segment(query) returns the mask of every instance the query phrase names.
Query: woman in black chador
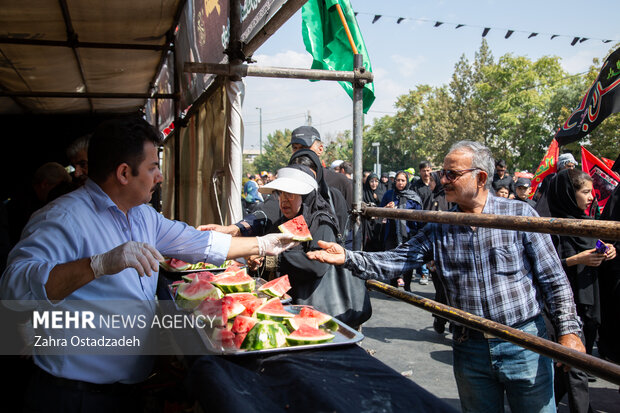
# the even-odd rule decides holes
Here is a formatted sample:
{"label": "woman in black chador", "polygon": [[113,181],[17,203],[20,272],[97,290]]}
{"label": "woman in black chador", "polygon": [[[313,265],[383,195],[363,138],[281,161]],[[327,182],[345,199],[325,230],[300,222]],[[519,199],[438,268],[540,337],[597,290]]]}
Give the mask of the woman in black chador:
{"label": "woman in black chador", "polygon": [[[601,318],[599,293],[598,268],[602,262],[616,257],[616,250],[612,244],[605,244],[607,251],[603,253],[596,252],[597,239],[592,238],[563,235],[552,238],[557,251],[572,288],[578,314],[582,320],[586,352],[591,355]],[[559,172],[550,182],[546,197],[549,214],[540,204],[536,207],[542,215],[573,219],[592,219],[586,213],[594,199],[592,191],[592,179],[587,173],[574,169],[566,169]],[[590,412],[587,379],[583,372],[572,368],[568,373],[556,368],[555,388],[556,394],[556,403],[560,402],[565,393],[569,393],[569,405],[571,412]]]}

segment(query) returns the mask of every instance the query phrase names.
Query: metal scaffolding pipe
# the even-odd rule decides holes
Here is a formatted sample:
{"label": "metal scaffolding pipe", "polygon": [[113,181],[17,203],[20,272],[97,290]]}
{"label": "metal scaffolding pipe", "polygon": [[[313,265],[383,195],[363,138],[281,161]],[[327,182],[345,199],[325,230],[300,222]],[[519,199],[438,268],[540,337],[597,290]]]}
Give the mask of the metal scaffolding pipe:
{"label": "metal scaffolding pipe", "polygon": [[366,71],[362,68],[356,71],[337,71],[313,69],[304,69],[257,66],[242,64],[223,64],[205,63],[185,62],[184,67],[184,72],[199,73],[205,73],[229,76],[236,76],[243,77],[247,76],[260,77],[283,78],[320,80],[342,81],[353,82],[357,80],[361,80],[367,82],[373,82],[373,73]]}
{"label": "metal scaffolding pipe", "polygon": [[[362,204],[362,179],[363,123],[363,91],[364,83],[355,81],[353,83],[353,200],[352,211],[360,211]],[[362,250],[362,236],[360,228],[360,217],[356,214],[352,214],[352,225],[353,250]],[[357,72],[363,69],[363,55],[359,54],[354,54],[354,71]]]}
{"label": "metal scaffolding pipe", "polygon": [[121,93],[91,92],[85,93],[77,92],[56,92],[34,91],[20,91],[0,90],[0,96],[19,97],[57,98],[82,98],[105,99],[146,99],[150,98],[161,99],[174,99],[178,96],[174,94],[157,93],[153,94],[147,93]]}
{"label": "metal scaffolding pipe", "polygon": [[362,206],[362,215],[368,217],[378,217],[458,225],[467,225],[475,227],[482,227],[543,233],[565,235],[582,236],[607,240],[620,240],[620,222],[612,221],[571,219],[542,217],[516,216],[437,211],[409,210],[370,207]]}
{"label": "metal scaffolding pipe", "polygon": [[375,290],[460,324],[505,340],[571,366],[590,373],[613,383],[620,384],[620,366],[572,349],[567,348],[559,344],[466,312],[411,293],[404,292],[384,283],[374,280],[367,280],[366,284],[369,289]]}

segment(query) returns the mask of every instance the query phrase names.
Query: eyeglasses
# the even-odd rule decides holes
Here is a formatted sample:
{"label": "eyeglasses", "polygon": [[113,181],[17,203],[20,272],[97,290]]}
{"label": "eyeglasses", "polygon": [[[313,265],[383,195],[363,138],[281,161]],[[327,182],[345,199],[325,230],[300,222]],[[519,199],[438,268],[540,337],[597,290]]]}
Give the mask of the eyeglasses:
{"label": "eyeglasses", "polygon": [[294,194],[277,190],[275,190],[274,193],[276,195],[281,199],[293,200],[294,199],[296,194]]}
{"label": "eyeglasses", "polygon": [[439,171],[440,175],[440,177],[444,177],[446,178],[448,182],[453,182],[455,181],[463,175],[468,172],[471,172],[477,170],[483,170],[480,168],[470,168],[472,169],[456,170],[447,170],[443,169]]}

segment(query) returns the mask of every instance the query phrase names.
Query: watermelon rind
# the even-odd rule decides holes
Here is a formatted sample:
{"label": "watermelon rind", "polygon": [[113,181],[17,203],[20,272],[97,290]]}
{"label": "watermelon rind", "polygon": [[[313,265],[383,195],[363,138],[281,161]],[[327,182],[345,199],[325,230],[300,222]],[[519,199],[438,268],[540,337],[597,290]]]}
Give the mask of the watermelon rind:
{"label": "watermelon rind", "polygon": [[178,307],[189,310],[193,310],[205,299],[219,299],[223,297],[223,293],[217,288],[205,281],[201,282],[204,284],[204,288],[197,293],[191,294],[187,293],[187,290],[196,285],[196,280],[195,282],[182,284],[177,288],[175,302]]}
{"label": "watermelon rind", "polygon": [[283,347],[287,345],[287,339],[288,331],[284,325],[278,322],[268,320],[264,320],[258,322],[247,334],[241,345],[241,349],[252,350],[259,350]]}
{"label": "watermelon rind", "polygon": [[280,301],[277,297],[269,300],[255,310],[253,316],[260,320],[270,320],[280,322],[284,321],[286,318],[290,318],[296,315],[285,310]]}
{"label": "watermelon rind", "polygon": [[288,335],[286,338],[287,343],[292,346],[301,345],[311,345],[324,343],[329,342],[333,340],[335,336],[322,330],[306,326],[304,326],[299,329]]}
{"label": "watermelon rind", "polygon": [[[212,284],[220,289],[223,293],[227,294],[231,293],[250,292],[254,291],[256,284],[256,280],[246,275],[245,277],[237,277],[237,275],[232,275],[234,276],[220,278],[216,281],[213,281]],[[234,278],[245,278],[241,281],[234,280]]]}
{"label": "watermelon rind", "polygon": [[[300,215],[278,226],[278,228],[281,232],[293,235],[292,240],[301,242],[310,241],[313,239],[310,233],[303,215]],[[307,233],[306,235],[301,234],[292,230],[287,227],[289,226],[302,224],[302,222],[304,227],[305,226]]]}
{"label": "watermelon rind", "polygon": [[287,318],[285,321],[285,325],[292,331],[299,329],[303,325],[308,325],[314,328],[319,328],[318,320],[316,318],[308,317],[302,317],[296,316],[291,318]]}

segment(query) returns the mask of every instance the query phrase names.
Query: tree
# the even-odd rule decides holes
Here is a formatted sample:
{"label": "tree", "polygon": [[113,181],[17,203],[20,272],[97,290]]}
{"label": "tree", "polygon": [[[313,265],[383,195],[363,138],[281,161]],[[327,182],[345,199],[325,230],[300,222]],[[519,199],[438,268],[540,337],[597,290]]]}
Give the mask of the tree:
{"label": "tree", "polygon": [[264,170],[275,173],[279,169],[287,165],[292,153],[290,147],[287,147],[291,139],[291,130],[287,129],[283,131],[277,129],[274,133],[267,136],[267,141],[264,146],[263,154],[256,157],[254,161],[255,169],[260,171]]}
{"label": "tree", "polygon": [[330,165],[334,160],[340,160],[352,162],[353,160],[353,143],[350,130],[346,130],[343,132],[338,132],[335,138],[331,139],[330,144],[324,144],[324,151],[322,158],[326,165]]}

